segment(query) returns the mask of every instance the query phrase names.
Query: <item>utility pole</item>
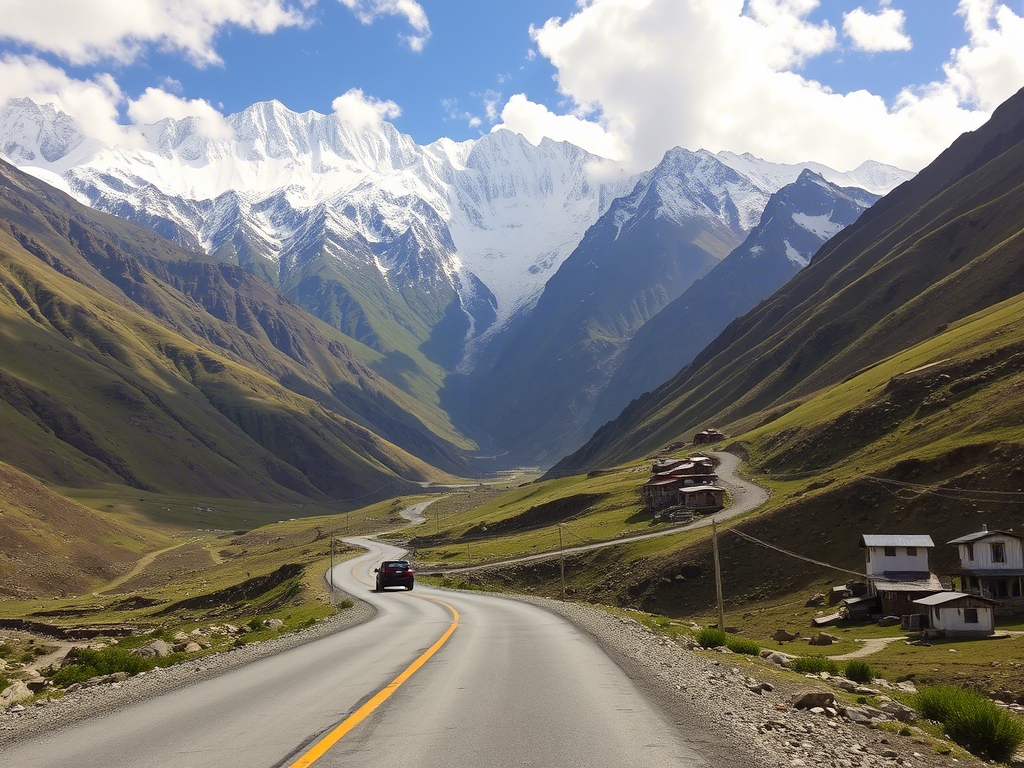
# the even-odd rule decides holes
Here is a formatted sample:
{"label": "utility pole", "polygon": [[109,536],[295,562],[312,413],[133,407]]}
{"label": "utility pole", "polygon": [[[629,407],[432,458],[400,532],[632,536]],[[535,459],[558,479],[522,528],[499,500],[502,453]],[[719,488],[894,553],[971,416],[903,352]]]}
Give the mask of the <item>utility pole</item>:
{"label": "utility pole", "polygon": [[717,529],[717,521],[712,517],[713,539],[713,548],[715,575],[718,621],[718,628],[724,632],[725,630],[724,608],[718,542]]}
{"label": "utility pole", "polygon": [[436,511],[435,510],[436,531],[439,538],[440,530],[440,513]]}
{"label": "utility pole", "polygon": [[350,523],[350,512],[346,510],[346,536],[351,536]]}
{"label": "utility pole", "polygon": [[566,600],[566,587],[565,580],[564,557],[563,545],[562,524],[558,524],[559,539],[560,561],[561,585],[561,598],[563,602]]}
{"label": "utility pole", "polygon": [[333,578],[333,574],[335,554],[335,537],[332,531],[331,538],[331,544],[330,548],[331,554],[331,567],[329,573],[330,594],[329,599],[330,604],[334,606],[335,598],[335,588]]}
{"label": "utility pole", "polygon": [[472,565],[471,552],[471,544],[467,542],[467,555],[468,565]]}

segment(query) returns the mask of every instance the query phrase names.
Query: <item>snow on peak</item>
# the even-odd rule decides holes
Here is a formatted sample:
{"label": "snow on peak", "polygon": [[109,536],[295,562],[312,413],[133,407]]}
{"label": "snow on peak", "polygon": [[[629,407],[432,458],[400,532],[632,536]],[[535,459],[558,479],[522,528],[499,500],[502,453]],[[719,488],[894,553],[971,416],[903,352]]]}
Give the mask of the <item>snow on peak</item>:
{"label": "snow on peak", "polygon": [[722,162],[748,178],[762,189],[770,194],[797,180],[804,170],[812,171],[831,183],[841,187],[857,187],[878,195],[885,195],[900,184],[914,177],[914,173],[870,160],[863,163],[854,170],[842,173],[820,163],[808,162],[796,164],[782,164],[761,160],[747,153],[741,155],[723,151],[714,155]]}

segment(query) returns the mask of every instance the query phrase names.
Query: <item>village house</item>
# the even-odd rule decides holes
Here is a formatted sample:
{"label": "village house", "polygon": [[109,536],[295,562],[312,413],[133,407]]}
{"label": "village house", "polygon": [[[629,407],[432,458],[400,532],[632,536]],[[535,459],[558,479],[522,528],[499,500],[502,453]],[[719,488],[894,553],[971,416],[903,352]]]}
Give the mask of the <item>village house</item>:
{"label": "village house", "polygon": [[986,525],[981,530],[952,540],[948,544],[958,545],[960,568],[951,574],[953,588],[969,595],[995,600],[997,614],[1024,612],[1024,549],[1021,536],[1009,530],[988,530]]}
{"label": "village house", "polygon": [[641,489],[642,500],[646,508],[656,511],[675,506],[698,510],[718,509],[724,506],[725,490],[715,485],[717,478],[712,459],[701,455],[684,458],[664,458],[656,460],[652,466],[652,477]]}
{"label": "village house", "polygon": [[[896,535],[866,534],[861,537],[861,546],[866,552],[866,566],[865,573],[868,577],[868,597],[877,596],[883,614],[887,616],[900,616],[919,612],[912,605],[914,601],[942,591],[942,586],[937,576],[930,572],[928,558],[930,549],[935,547],[931,537],[926,535]],[[867,601],[859,599],[860,606],[863,610]]]}
{"label": "village house", "polygon": [[725,435],[712,427],[694,435],[693,442],[695,444],[705,444],[714,443],[725,439]]}
{"label": "village house", "polygon": [[942,633],[948,637],[987,636],[995,633],[995,622],[994,611],[996,602],[986,598],[954,591],[943,591],[913,601],[913,603],[923,609],[928,618],[928,626],[931,630]]}

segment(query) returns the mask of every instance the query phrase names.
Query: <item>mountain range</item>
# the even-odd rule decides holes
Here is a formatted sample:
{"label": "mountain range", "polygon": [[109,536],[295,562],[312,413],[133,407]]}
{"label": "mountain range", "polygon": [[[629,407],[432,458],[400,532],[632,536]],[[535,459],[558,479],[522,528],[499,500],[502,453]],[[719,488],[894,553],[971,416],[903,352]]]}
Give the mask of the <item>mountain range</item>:
{"label": "mountain range", "polygon": [[550,463],[585,440],[593,420],[638,386],[655,386],[653,378],[623,388],[594,411],[635,334],[744,242],[760,221],[771,196],[810,170],[832,184],[880,195],[912,175],[871,161],[846,175],[816,164],[778,165],[745,155],[673,149],[656,168],[635,176],[568,143],[545,140],[537,146],[506,130],[463,143],[443,139],[422,147],[387,123],[356,125],[313,112],[294,113],[278,102],[262,102],[227,118],[231,136],[212,140],[192,117],[129,129],[130,139],[115,147],[88,139],[55,107],[21,99],[9,101],[0,112],[0,156],[93,208],[146,227],[180,246],[170,263],[239,268],[299,307],[342,334],[343,343],[395,402],[414,403],[429,436],[417,456],[443,471],[458,471],[475,445],[505,456],[508,463]]}

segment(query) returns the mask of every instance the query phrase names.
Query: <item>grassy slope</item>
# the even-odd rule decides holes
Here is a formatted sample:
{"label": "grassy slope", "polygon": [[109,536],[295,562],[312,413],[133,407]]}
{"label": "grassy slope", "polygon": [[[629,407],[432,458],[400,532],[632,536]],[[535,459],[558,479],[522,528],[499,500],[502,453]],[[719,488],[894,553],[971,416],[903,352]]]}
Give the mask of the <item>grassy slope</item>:
{"label": "grassy slope", "polygon": [[167,538],[153,530],[136,527],[111,519],[59,495],[29,476],[0,461],[0,497],[2,501],[0,526],[0,594],[2,598],[78,594],[111,579],[144,551],[167,544]]}
{"label": "grassy slope", "polygon": [[259,499],[358,495],[393,480],[395,472],[410,477],[431,477],[428,467],[359,426],[288,390],[268,376],[200,346],[104,298],[26,255],[10,237],[0,232],[0,359],[4,360],[1,448],[20,467],[59,484],[78,486],[109,482],[166,491],[181,491]]}

